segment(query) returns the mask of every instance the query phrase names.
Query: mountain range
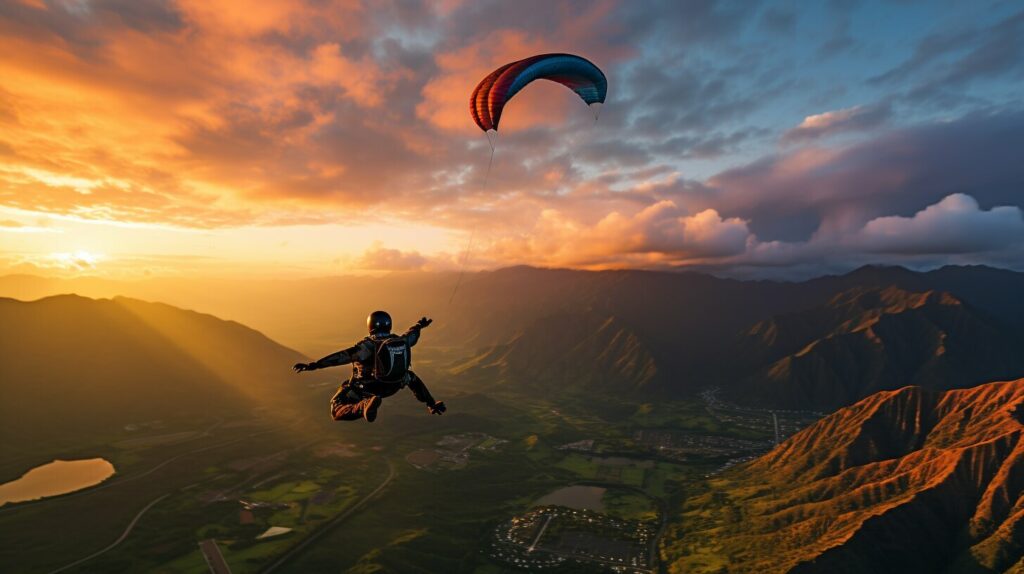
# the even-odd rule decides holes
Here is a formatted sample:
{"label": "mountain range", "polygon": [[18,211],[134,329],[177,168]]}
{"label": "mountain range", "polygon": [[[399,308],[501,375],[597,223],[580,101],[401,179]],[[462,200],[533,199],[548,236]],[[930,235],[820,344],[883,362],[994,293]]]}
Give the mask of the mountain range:
{"label": "mountain range", "polygon": [[[922,273],[898,267],[867,266],[848,273],[800,282],[743,281],[690,272],[612,271],[596,272],[518,267],[468,274],[453,298],[454,273],[408,273],[377,277],[340,277],[316,279],[107,281],[87,278],[63,281],[20,276],[0,277],[0,293],[27,296],[72,289],[91,296],[128,295],[202,310],[249,325],[279,341],[288,342],[315,357],[349,346],[364,335],[363,319],[368,311],[382,307],[392,312],[399,330],[424,314],[436,320],[421,342],[420,366],[427,357],[451,364],[451,377],[486,377],[519,385],[607,388],[667,397],[682,396],[710,386],[721,386],[736,400],[786,408],[832,410],[878,390],[919,383],[938,388],[968,385],[988,380],[1024,376],[1020,331],[1024,330],[1024,308],[1017,295],[1024,291],[1024,273],[978,266],[944,268]],[[896,344],[905,336],[916,342],[914,348]],[[886,297],[907,300],[887,303]]]}
{"label": "mountain range", "polygon": [[[546,284],[538,270],[519,270],[539,274],[533,288],[545,284],[548,310],[526,309],[478,309],[478,314],[508,314],[491,320],[510,331],[469,358],[455,363],[453,373],[497,377],[520,385],[595,386],[671,397],[688,394],[701,387],[720,386],[736,402],[765,407],[827,411],[850,404],[874,392],[914,384],[943,389],[1024,376],[1024,326],[1018,302],[1007,294],[1021,281],[1021,274],[978,268],[948,269],[946,273],[922,274],[900,269],[867,268],[846,276],[820,279],[803,283],[735,282],[697,275],[676,277],[628,272],[582,276],[554,274]],[[963,294],[931,287],[918,291],[900,287],[899,283],[924,287],[933,284],[958,288]],[[984,289],[960,278],[961,274],[978,274]],[[510,276],[497,291],[518,293]],[[572,300],[554,300],[565,291],[573,294]],[[886,279],[894,284],[876,285]]]}
{"label": "mountain range", "polygon": [[919,385],[935,389],[947,389],[1024,375],[1024,337],[1019,326],[1002,322],[945,291],[909,292],[894,286],[882,289],[856,288],[838,294],[824,305],[760,321],[742,336],[734,355],[754,368],[744,383],[734,388],[735,397],[767,407],[808,408],[829,411],[852,403],[879,390],[889,390],[908,385]]}
{"label": "mountain range", "polygon": [[547,316],[532,323],[507,343],[493,346],[467,361],[460,362],[451,370],[456,376],[472,371],[481,376],[511,379],[532,387],[557,387],[567,381],[574,381],[577,387],[613,389],[624,387],[631,390],[644,389],[659,376],[655,359],[639,336],[612,317],[605,318],[592,314],[573,314],[565,313]]}
{"label": "mountain range", "polygon": [[302,407],[295,395],[304,388],[288,368],[303,356],[240,324],[158,303],[149,303],[126,298],[98,300],[66,294],[29,302],[0,298],[0,429],[0,447],[6,452],[21,449],[21,445],[70,444],[83,437],[119,433],[124,425],[186,417],[226,417],[268,406],[279,412]]}
{"label": "mountain range", "polygon": [[984,384],[970,389],[937,391],[914,386],[880,392],[838,411],[790,438],[765,456],[709,481],[710,490],[688,501],[681,520],[670,530],[664,549],[674,571],[693,573],[716,572],[745,573],[958,573],[1021,572],[1024,565],[1024,380]]}

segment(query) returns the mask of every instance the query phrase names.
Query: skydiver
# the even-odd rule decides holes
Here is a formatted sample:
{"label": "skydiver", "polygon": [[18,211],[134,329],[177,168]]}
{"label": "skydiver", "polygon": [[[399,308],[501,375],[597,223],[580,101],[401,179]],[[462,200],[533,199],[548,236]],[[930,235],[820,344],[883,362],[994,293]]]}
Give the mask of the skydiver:
{"label": "skydiver", "polygon": [[383,398],[391,396],[404,387],[408,387],[419,401],[426,404],[429,413],[440,415],[447,411],[444,402],[434,400],[422,380],[411,369],[411,347],[417,343],[422,329],[431,324],[433,320],[423,317],[402,335],[392,335],[392,319],[386,311],[375,311],[367,317],[368,336],[351,347],[326,356],[312,363],[297,363],[293,368],[297,373],[352,363],[353,369],[352,377],[342,384],[331,399],[331,414],[335,421],[347,421],[362,418],[369,422],[374,422]]}

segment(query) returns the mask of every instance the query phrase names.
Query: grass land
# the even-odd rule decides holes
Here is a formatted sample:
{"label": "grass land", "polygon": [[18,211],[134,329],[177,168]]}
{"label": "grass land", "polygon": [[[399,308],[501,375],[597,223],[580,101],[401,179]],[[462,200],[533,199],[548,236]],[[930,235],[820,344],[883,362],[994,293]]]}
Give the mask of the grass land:
{"label": "grass land", "polygon": [[[205,567],[197,542],[214,537],[235,574],[255,573],[377,487],[387,477],[389,460],[398,473],[383,493],[282,566],[277,572],[345,571],[352,572],[503,572],[506,566],[492,562],[482,549],[498,524],[530,508],[542,495],[569,484],[592,484],[608,488],[603,502],[609,515],[630,520],[658,520],[661,509],[679,507],[689,483],[722,463],[721,456],[688,455],[685,459],[662,457],[656,447],[636,441],[635,430],[669,428],[679,432],[747,439],[766,438],[748,429],[734,428],[716,419],[697,401],[629,405],[592,396],[527,396],[508,387],[497,387],[485,392],[443,392],[450,409],[444,417],[427,417],[411,396],[400,395],[386,401],[378,422],[341,424],[317,418],[283,427],[224,425],[206,435],[179,442],[129,440],[124,436],[101,437],[103,442],[81,450],[82,455],[107,457],[119,470],[109,487],[0,512],[0,563],[17,566],[17,571],[44,572],[81,558],[113,542],[140,509],[161,495],[171,494],[145,514],[123,544],[71,571],[202,572]],[[433,448],[444,436],[481,432],[489,436],[468,451],[468,464],[453,470],[415,468],[404,459],[411,452]],[[194,432],[209,426],[212,421],[170,421],[159,434]],[[263,540],[255,538],[272,525],[292,528],[289,534]],[[240,499],[274,506],[254,509],[245,520]],[[593,439],[592,448],[584,453],[567,449],[564,445]],[[340,442],[353,445],[347,455],[322,455]],[[179,455],[177,460],[140,479],[130,480]]]}

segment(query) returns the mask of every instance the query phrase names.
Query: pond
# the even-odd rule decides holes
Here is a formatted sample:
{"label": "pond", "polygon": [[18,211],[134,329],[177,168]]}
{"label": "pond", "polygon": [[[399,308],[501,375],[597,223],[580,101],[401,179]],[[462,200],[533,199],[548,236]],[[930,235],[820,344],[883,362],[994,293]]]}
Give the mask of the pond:
{"label": "pond", "polygon": [[115,474],[114,466],[108,461],[102,458],[95,458],[68,461],[58,460],[32,468],[20,478],[0,485],[0,506],[12,503],[35,500],[73,492],[99,484]]}
{"label": "pond", "polygon": [[602,487],[592,486],[575,485],[561,488],[546,495],[536,502],[537,506],[552,505],[558,505],[576,509],[586,509],[600,512],[604,511],[603,499],[606,489]]}

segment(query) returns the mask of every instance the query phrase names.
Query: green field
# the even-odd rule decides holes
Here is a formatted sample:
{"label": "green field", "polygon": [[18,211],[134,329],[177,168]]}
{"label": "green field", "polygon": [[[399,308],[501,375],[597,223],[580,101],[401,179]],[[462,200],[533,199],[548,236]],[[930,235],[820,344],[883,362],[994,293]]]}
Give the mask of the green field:
{"label": "green field", "polygon": [[[482,550],[497,524],[531,507],[543,495],[570,484],[592,484],[608,488],[603,502],[609,515],[630,520],[660,520],[662,509],[678,507],[683,483],[722,462],[714,460],[672,461],[640,447],[632,438],[636,429],[661,428],[692,416],[685,428],[729,436],[743,433],[721,426],[694,402],[623,409],[621,402],[601,402],[592,396],[535,397],[500,388],[489,392],[446,392],[450,410],[444,417],[425,417],[418,403],[403,395],[390,399],[373,425],[313,419],[283,426],[257,422],[253,425],[224,427],[182,442],[104,437],[104,445],[82,450],[82,454],[108,457],[119,471],[106,488],[0,511],[0,533],[5,537],[0,563],[18,565],[18,571],[48,571],[88,555],[114,542],[143,506],[164,495],[138,522],[124,543],[70,571],[197,572],[205,567],[197,542],[214,537],[235,574],[254,573],[313,534],[318,538],[275,571],[296,573],[316,571],[499,572],[503,565],[491,563]],[[407,454],[433,448],[442,437],[472,432],[490,435],[467,452],[467,465],[419,470],[404,460]],[[342,521],[328,527],[329,521],[361,501],[387,478],[392,468],[395,475],[381,493]],[[161,435],[192,432],[210,425],[210,420],[161,428]],[[255,538],[271,526],[291,528],[291,533],[259,541]],[[593,439],[591,452],[572,452],[563,445]],[[338,442],[355,445],[347,455],[325,454]],[[240,500],[269,505],[245,513]]]}

